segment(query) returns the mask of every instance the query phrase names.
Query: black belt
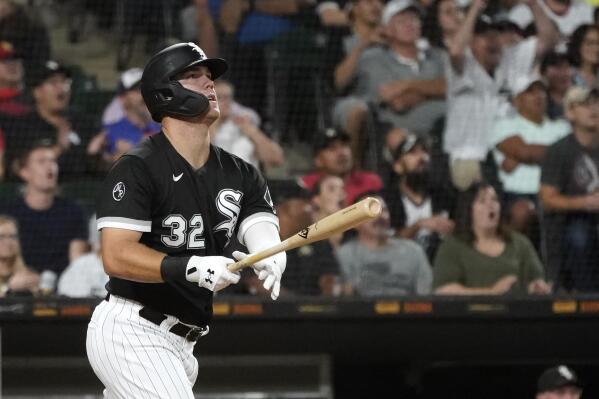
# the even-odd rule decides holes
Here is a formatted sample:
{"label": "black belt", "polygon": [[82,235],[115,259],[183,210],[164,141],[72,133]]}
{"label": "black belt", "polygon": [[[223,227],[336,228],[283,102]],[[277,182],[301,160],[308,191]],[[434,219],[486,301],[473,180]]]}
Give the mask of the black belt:
{"label": "black belt", "polygon": [[[171,327],[169,331],[189,341],[197,341],[202,336],[206,335],[209,330],[208,326],[202,327],[191,327],[182,323],[177,323]],[[159,326],[168,317],[164,314],[146,307],[142,307],[139,311],[139,316]],[[110,297],[110,293],[107,293],[105,300],[108,301]]]}
{"label": "black belt", "polygon": [[[208,332],[208,327],[191,327],[182,323],[177,323],[171,327],[169,331],[172,333],[184,338],[188,341],[197,341],[202,336],[206,335]],[[139,310],[139,316],[159,326],[167,317],[166,315],[147,307],[144,307]]]}

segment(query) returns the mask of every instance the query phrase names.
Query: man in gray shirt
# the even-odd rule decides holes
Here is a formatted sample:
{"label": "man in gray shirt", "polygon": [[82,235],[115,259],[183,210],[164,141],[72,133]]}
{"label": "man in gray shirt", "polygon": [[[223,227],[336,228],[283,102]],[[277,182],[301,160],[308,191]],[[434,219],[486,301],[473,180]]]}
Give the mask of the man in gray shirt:
{"label": "man in gray shirt", "polygon": [[424,252],[416,243],[410,240],[393,238],[393,232],[390,226],[389,211],[385,202],[381,197],[377,197],[383,205],[383,210],[378,218],[362,224],[357,227],[357,237],[341,246],[337,253],[345,283],[351,288],[353,294],[368,297],[377,296],[420,295],[429,294],[431,290],[432,278],[431,268]]}
{"label": "man in gray shirt", "polygon": [[387,123],[392,127],[406,129],[417,135],[428,135],[436,122],[443,117],[445,110],[445,86],[442,51],[431,47],[422,38],[422,22],[419,10],[411,0],[393,0],[385,6],[382,16],[382,23],[389,45],[369,48],[362,55],[358,64],[356,95],[377,106],[378,121]]}

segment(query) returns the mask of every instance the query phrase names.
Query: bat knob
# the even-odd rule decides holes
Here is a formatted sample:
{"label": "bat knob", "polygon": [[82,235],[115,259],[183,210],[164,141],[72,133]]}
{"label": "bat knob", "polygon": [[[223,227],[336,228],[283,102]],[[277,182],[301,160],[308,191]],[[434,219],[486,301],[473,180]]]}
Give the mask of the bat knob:
{"label": "bat knob", "polygon": [[382,210],[382,206],[380,201],[376,198],[371,197],[367,197],[365,203],[367,212],[370,217],[376,217],[380,215]]}

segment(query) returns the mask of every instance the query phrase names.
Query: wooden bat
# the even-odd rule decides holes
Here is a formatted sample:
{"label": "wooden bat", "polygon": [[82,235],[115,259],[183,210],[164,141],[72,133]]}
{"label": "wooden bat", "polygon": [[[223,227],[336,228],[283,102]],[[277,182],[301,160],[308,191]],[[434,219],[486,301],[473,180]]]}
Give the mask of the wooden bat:
{"label": "wooden bat", "polygon": [[350,229],[370,219],[377,217],[381,212],[382,206],[379,200],[370,196],[360,201],[336,212],[303,229],[299,232],[278,244],[271,247],[250,255],[246,258],[235,263],[228,265],[230,271],[235,272],[245,267],[250,266],[264,259],[283,251],[287,251],[313,242],[329,238],[334,235]]}

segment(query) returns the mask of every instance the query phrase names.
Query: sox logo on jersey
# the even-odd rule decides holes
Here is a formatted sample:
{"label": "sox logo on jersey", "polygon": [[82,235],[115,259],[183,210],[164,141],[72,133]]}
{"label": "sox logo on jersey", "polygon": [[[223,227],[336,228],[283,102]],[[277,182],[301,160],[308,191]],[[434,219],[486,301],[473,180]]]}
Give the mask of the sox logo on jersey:
{"label": "sox logo on jersey", "polygon": [[231,238],[241,210],[241,200],[243,196],[243,193],[239,191],[230,189],[223,189],[218,194],[216,200],[216,205],[219,212],[229,219],[215,226],[214,231],[226,230],[227,244]]}

